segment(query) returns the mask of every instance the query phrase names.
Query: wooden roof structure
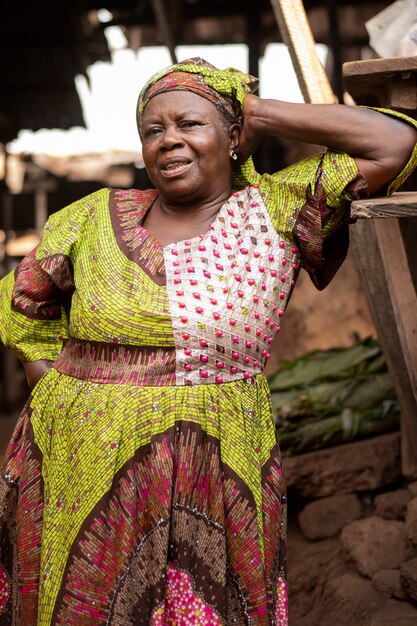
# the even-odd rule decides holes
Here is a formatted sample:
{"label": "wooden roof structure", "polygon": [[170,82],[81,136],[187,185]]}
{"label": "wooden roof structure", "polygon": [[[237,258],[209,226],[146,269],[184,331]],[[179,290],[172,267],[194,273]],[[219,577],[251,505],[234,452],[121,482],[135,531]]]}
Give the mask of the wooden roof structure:
{"label": "wooden roof structure", "polygon": [[[176,44],[192,44],[247,43],[249,47],[249,71],[256,74],[258,60],[268,42],[281,40],[272,9],[270,0],[190,0],[92,0],[61,0],[57,2],[42,0],[35,3],[8,2],[2,4],[0,30],[1,59],[0,64],[0,142],[5,143],[15,138],[20,129],[65,128],[84,124],[81,107],[74,83],[76,74],[86,74],[87,67],[97,61],[110,61],[110,54],[103,29],[110,24],[124,26],[129,45],[134,49],[149,45],[167,45],[173,57]],[[363,22],[391,2],[368,0],[364,3],[359,0],[304,0],[316,40],[329,44],[333,48],[335,64],[340,69],[342,60],[348,60],[342,51],[345,45],[363,46],[368,41]],[[107,24],[100,23],[97,12],[101,8],[105,8],[112,13],[112,21]],[[341,71],[335,71],[335,76],[341,77]]]}

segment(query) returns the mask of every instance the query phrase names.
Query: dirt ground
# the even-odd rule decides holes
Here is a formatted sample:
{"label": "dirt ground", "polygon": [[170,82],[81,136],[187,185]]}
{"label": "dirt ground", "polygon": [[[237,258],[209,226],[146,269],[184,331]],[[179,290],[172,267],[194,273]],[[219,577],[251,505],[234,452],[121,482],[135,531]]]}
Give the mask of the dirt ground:
{"label": "dirt ground", "polygon": [[[325,508],[330,506],[331,497],[315,501],[305,507],[297,521],[295,508],[290,506],[288,537],[289,626],[417,626],[417,481],[408,487],[404,485],[371,497],[369,493],[361,497],[360,519],[350,520],[346,517],[342,532],[320,539],[317,532],[315,540],[307,540],[304,533],[315,528],[323,538],[327,518],[323,516]],[[354,494],[337,498],[355,498]],[[349,505],[343,510],[349,514]],[[305,515],[308,506],[311,510]],[[309,520],[310,527],[305,526]]]}
{"label": "dirt ground", "polygon": [[341,544],[337,537],[315,543],[306,541],[299,530],[295,518],[290,516],[288,532],[288,572],[289,594],[289,626],[368,626],[381,601],[386,599],[373,590],[371,581],[364,579],[348,566],[343,555]]}

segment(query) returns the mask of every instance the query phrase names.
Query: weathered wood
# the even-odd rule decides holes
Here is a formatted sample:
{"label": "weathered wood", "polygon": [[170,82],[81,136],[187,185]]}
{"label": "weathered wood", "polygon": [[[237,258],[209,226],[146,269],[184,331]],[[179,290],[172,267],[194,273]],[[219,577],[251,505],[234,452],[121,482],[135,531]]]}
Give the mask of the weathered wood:
{"label": "weathered wood", "polygon": [[[380,198],[354,203],[352,207],[352,218],[384,217],[391,216],[395,219],[384,220],[360,219],[351,230],[351,236],[356,264],[362,279],[366,296],[401,406],[401,442],[403,474],[410,478],[417,478],[417,278],[416,249],[417,217],[408,217],[415,214],[417,206],[417,193],[413,191],[397,194],[387,199]],[[345,86],[357,103],[391,108],[404,112],[417,119],[417,56],[350,62],[343,66]]]}
{"label": "weathered wood", "polygon": [[363,284],[371,312],[401,406],[401,431],[402,471],[405,476],[413,479],[417,478],[417,297],[410,266],[407,261],[407,254],[398,219],[386,220],[360,220],[351,230],[351,238],[354,251],[354,256]]}
{"label": "weathered wood", "polygon": [[399,222],[403,240],[407,255],[407,259],[414,285],[414,288],[417,294],[417,244],[416,246],[417,238],[417,219],[400,219]]}
{"label": "weathered wood", "polygon": [[[375,227],[378,239],[389,294],[392,301],[394,314],[397,321],[397,328],[405,363],[410,376],[410,380],[413,392],[417,403],[417,296],[411,276],[411,269],[407,261],[407,255],[398,219],[375,222]],[[416,446],[417,444],[417,419],[415,419],[416,425]]]}
{"label": "weathered wood", "polygon": [[417,56],[411,57],[400,57],[348,62],[343,65],[344,82],[346,89],[352,96],[357,104],[371,105],[392,108],[416,117],[417,109]]}
{"label": "weathered wood", "polygon": [[346,444],[283,459],[283,466],[289,491],[296,496],[306,498],[318,498],[341,493],[351,493],[357,491],[365,491],[387,486],[399,480],[401,476],[400,463],[400,437],[398,432],[370,438],[366,440]]}
{"label": "weathered wood", "polygon": [[377,218],[396,217],[417,217],[417,192],[398,192],[387,198],[374,198],[363,200],[353,202],[351,206],[351,217],[355,219]]}
{"label": "weathered wood", "polygon": [[318,103],[335,103],[335,98],[332,88],[323,67],[318,58],[312,33],[305,11],[302,0],[270,0],[271,4],[283,41],[287,45],[296,74],[299,85],[305,102]]}
{"label": "weathered wood", "polygon": [[410,56],[408,57],[396,57],[361,60],[344,63],[343,68],[344,77],[349,80],[352,77],[363,77],[363,79],[372,85],[379,80],[381,76],[396,73],[415,71],[417,72],[417,56]]}

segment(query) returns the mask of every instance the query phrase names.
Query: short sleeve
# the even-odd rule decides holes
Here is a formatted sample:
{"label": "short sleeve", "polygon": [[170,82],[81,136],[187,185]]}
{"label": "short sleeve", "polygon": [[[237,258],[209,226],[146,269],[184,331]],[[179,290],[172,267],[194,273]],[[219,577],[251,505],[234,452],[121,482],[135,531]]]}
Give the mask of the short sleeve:
{"label": "short sleeve", "polygon": [[[272,210],[271,218],[275,219],[276,229],[288,240],[295,243],[299,250],[303,267],[309,274],[317,289],[324,289],[329,283],[346,257],[349,245],[349,232],[348,228],[351,201],[369,197],[368,183],[359,172],[354,159],[344,153],[328,150],[323,153],[298,164],[277,175],[273,182],[273,187],[279,187],[287,197],[284,211],[270,203]],[[298,178],[297,193],[294,195],[293,184],[288,182],[294,177]]]}
{"label": "short sleeve", "polygon": [[10,273],[0,281],[0,340],[23,361],[33,361],[41,359],[56,360],[62,348],[63,342],[68,336],[68,318],[72,294],[74,290],[73,266],[82,237],[88,221],[92,217],[98,200],[103,193],[108,194],[108,190],[102,190],[74,203],[52,215],[46,223],[40,244],[20,262],[15,271]]}

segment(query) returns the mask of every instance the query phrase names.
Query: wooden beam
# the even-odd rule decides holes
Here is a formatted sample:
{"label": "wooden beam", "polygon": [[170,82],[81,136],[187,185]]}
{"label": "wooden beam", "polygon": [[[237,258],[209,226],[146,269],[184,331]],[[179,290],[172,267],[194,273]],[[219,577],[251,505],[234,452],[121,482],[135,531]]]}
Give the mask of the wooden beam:
{"label": "wooden beam", "polygon": [[383,218],[396,217],[417,217],[417,191],[409,192],[397,192],[390,197],[378,198],[372,198],[353,202],[351,206],[351,218],[356,219]]}
{"label": "wooden beam", "polygon": [[[355,218],[361,218],[351,230],[351,236],[357,268],[362,277],[363,286],[401,407],[401,434],[402,472],[408,478],[417,479],[417,266],[416,262],[417,204],[417,191],[396,193],[390,198],[378,198],[352,203],[351,215]],[[343,65],[345,85],[357,103],[393,108],[417,118],[417,56],[351,62]],[[374,217],[391,217],[391,219],[365,219]]]}
{"label": "wooden beam", "polygon": [[330,77],[333,90],[338,100],[342,103],[343,99],[344,90],[342,72],[342,51],[339,24],[339,10],[337,4],[332,0],[325,0],[325,4],[328,16],[330,45],[329,54],[331,69],[331,75]]}
{"label": "wooden beam", "polygon": [[343,73],[346,80],[354,79],[356,83],[360,78],[369,85],[378,81],[383,77],[389,74],[393,74],[413,71],[417,71],[417,56],[409,57],[396,57],[390,58],[361,60],[348,62],[343,65]]}
{"label": "wooden beam", "polygon": [[343,65],[343,76],[346,89],[353,97],[357,104],[372,105],[391,108],[405,112],[415,118],[417,111],[417,91],[416,87],[417,75],[417,56],[411,57],[400,57],[348,62]]}
{"label": "wooden beam", "polygon": [[398,432],[375,436],[362,441],[353,442],[289,457],[283,457],[283,466],[287,485],[290,496],[309,499],[330,496],[335,494],[374,490],[397,482],[401,478],[400,465],[400,437]]}
{"label": "wooden beam", "polygon": [[[401,432],[402,474],[410,479],[417,479],[417,294],[412,272],[415,271],[408,263],[406,246],[401,231],[401,225],[397,218],[382,220],[360,220],[351,230],[351,239],[358,271],[361,276],[366,296],[401,407]],[[407,218],[407,220],[416,220],[417,218]]]}
{"label": "wooden beam", "polygon": [[163,42],[167,47],[170,53],[171,60],[172,64],[176,64],[178,61],[176,56],[175,47],[176,42],[174,40],[172,29],[172,25],[168,17],[166,7],[164,0],[151,0],[152,5],[160,34]]}
{"label": "wooden beam", "polygon": [[305,102],[318,103],[335,103],[335,97],[324,69],[319,60],[316,52],[315,43],[307,17],[301,0],[270,0],[272,7],[283,41],[288,47],[301,91]]}

